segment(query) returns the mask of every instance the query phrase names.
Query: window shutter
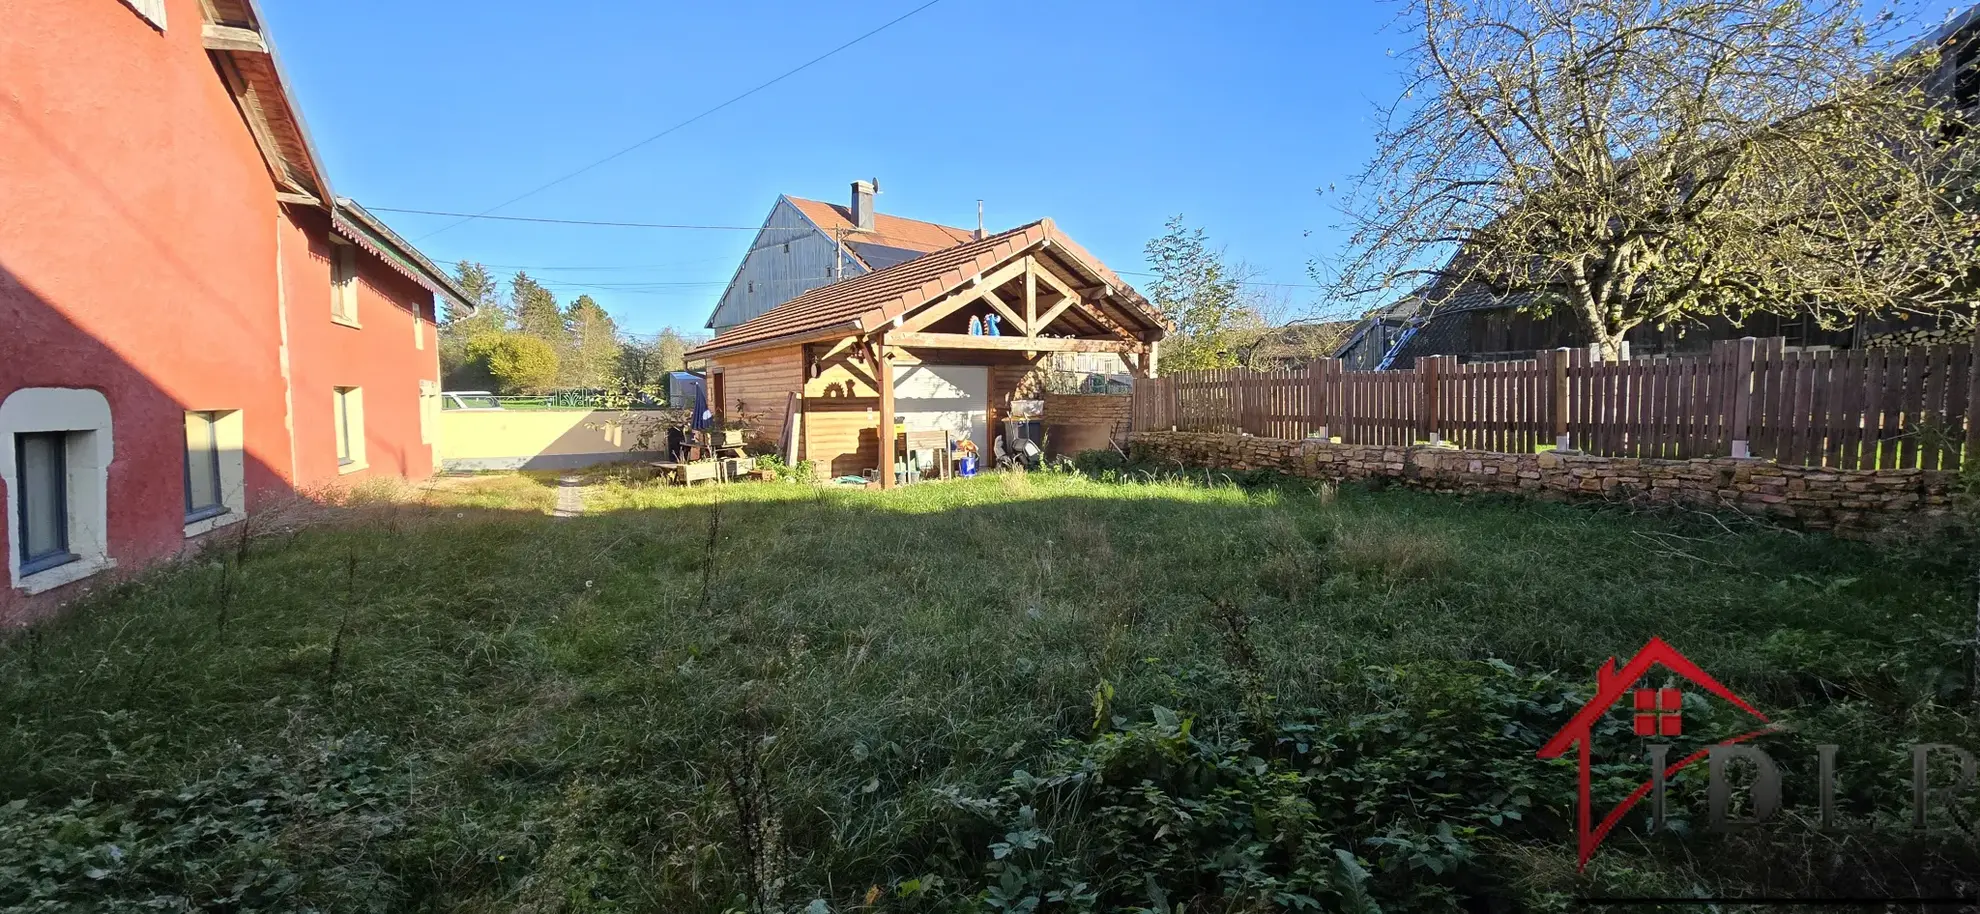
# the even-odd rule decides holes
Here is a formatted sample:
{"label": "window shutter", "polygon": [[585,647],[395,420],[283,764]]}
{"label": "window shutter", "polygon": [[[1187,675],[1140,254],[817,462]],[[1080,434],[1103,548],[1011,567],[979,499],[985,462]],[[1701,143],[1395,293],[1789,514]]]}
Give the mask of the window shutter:
{"label": "window shutter", "polygon": [[126,4],[160,31],[164,31],[167,25],[166,18],[165,0],[123,0]]}

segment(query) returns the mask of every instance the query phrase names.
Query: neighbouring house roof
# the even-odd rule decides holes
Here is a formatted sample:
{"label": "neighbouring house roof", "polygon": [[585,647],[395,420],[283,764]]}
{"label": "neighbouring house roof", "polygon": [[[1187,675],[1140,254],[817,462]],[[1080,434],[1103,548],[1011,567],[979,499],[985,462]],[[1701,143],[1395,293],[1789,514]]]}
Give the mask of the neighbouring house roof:
{"label": "neighbouring house roof", "polygon": [[688,353],[689,357],[700,358],[740,348],[832,338],[875,331],[911,309],[949,293],[1031,248],[1049,247],[1060,260],[1104,288],[1106,298],[1126,313],[1134,314],[1150,327],[1166,328],[1159,312],[1129,285],[1063,233],[1049,218],[979,240],[957,244],[897,265],[812,290],[732,328]]}
{"label": "neighbouring house roof", "polygon": [[1376,337],[1394,346],[1394,353],[1384,353],[1381,362],[1398,366],[1412,365],[1416,357],[1466,351],[1470,325],[1459,317],[1470,312],[1522,308],[1533,303],[1539,293],[1529,290],[1506,292],[1494,289],[1485,283],[1447,273],[1395,301],[1375,309],[1365,316],[1335,351],[1335,357],[1343,358],[1379,326],[1408,328],[1401,336],[1386,332]]}
{"label": "neighbouring house roof", "polygon": [[1339,348],[1358,327],[1356,321],[1318,321],[1307,323],[1292,323],[1281,326],[1264,335],[1254,347],[1253,356],[1269,359],[1304,359],[1323,351],[1330,355]]}
{"label": "neighbouring house roof", "polygon": [[272,39],[256,0],[207,0],[201,38],[267,164],[279,198],[284,204],[314,206],[330,214],[332,228],[437,296],[471,312],[475,304],[445,271],[352,200],[335,196],[298,106],[290,92]]}
{"label": "neighbouring house roof", "polygon": [[840,241],[849,254],[869,269],[882,269],[896,262],[893,258],[879,258],[890,262],[870,263],[867,248],[880,248],[925,254],[974,240],[974,233],[969,230],[875,212],[873,230],[857,229],[848,208],[842,206],[785,195],[786,199],[803,215],[826,234]]}

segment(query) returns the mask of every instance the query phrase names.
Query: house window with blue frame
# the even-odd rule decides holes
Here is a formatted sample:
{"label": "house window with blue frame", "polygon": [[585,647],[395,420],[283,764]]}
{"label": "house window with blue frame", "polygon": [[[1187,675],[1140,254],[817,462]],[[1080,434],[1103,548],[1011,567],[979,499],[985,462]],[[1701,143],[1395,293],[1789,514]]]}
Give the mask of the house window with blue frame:
{"label": "house window with blue frame", "polygon": [[191,523],[224,514],[228,511],[224,498],[220,456],[219,413],[210,411],[186,412],[185,521]]}
{"label": "house window with blue frame", "polygon": [[35,432],[16,434],[15,440],[18,485],[17,503],[19,538],[20,574],[31,574],[75,561],[77,557],[70,549],[68,506],[67,432]]}

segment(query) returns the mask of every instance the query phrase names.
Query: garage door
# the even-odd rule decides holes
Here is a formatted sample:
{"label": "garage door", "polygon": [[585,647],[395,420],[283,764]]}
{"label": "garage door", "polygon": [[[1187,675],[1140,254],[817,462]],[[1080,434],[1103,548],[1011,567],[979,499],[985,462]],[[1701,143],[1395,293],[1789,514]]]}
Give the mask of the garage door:
{"label": "garage door", "polygon": [[980,453],[990,453],[987,431],[988,367],[978,366],[913,365],[896,368],[895,408],[898,419],[910,430],[945,430],[958,440],[966,436],[975,441]]}

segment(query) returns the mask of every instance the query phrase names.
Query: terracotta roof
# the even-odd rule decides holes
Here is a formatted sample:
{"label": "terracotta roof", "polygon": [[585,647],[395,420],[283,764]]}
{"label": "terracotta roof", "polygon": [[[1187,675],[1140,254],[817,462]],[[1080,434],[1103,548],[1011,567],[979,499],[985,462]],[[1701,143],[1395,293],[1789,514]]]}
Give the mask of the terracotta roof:
{"label": "terracotta roof", "polygon": [[833,336],[867,333],[920,305],[944,295],[1031,248],[1050,242],[1056,255],[1108,285],[1113,300],[1122,309],[1139,315],[1150,327],[1165,327],[1158,312],[1130,286],[1062,233],[1049,218],[976,241],[954,245],[892,267],[811,290],[725,332],[688,354],[697,357],[745,346],[786,339],[796,342],[808,336]]}
{"label": "terracotta roof", "polygon": [[870,244],[928,253],[972,241],[975,233],[965,229],[878,213],[874,214],[874,228],[870,231],[855,229],[849,209],[820,201],[785,196],[806,218],[837,239],[842,231],[845,244]]}

